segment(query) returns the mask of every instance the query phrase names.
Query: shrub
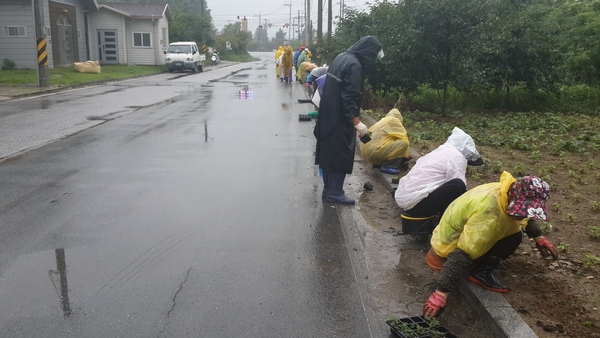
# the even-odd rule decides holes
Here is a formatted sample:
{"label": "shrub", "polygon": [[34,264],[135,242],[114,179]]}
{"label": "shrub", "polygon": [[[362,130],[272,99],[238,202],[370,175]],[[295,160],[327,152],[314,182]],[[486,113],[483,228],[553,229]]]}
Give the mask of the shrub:
{"label": "shrub", "polygon": [[16,65],[15,62],[9,59],[5,58],[3,62],[2,69],[3,70],[12,70],[16,69]]}

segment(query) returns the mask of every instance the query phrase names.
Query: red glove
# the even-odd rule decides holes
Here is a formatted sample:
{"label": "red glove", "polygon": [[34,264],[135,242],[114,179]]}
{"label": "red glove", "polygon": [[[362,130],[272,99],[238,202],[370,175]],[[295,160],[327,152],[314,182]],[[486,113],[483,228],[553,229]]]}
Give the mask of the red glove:
{"label": "red glove", "polygon": [[435,317],[446,305],[446,300],[447,294],[443,293],[440,291],[436,290],[429,298],[424,305],[423,312],[424,316],[431,318]]}
{"label": "red glove", "polygon": [[558,259],[558,251],[554,245],[543,236],[540,236],[535,238],[536,247],[544,257],[546,257],[550,255],[552,255],[553,259]]}

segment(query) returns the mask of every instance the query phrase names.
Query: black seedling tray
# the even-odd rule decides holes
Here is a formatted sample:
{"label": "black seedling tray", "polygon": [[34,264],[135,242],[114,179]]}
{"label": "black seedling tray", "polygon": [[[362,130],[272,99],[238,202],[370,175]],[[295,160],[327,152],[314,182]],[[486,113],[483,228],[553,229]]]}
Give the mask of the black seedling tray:
{"label": "black seedling tray", "polygon": [[299,114],[299,121],[311,121],[312,119],[309,115],[305,114]]}
{"label": "black seedling tray", "polygon": [[459,338],[436,321],[432,322],[432,321],[421,316],[417,316],[415,317],[409,317],[398,319],[390,319],[385,322],[389,325],[391,331],[394,336],[402,338]]}

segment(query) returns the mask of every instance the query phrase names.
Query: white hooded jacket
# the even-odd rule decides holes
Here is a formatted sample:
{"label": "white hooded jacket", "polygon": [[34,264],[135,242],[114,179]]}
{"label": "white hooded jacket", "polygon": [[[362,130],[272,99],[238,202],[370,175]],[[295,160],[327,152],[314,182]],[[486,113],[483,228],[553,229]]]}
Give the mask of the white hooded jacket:
{"label": "white hooded jacket", "polygon": [[428,154],[418,159],[416,163],[406,176],[401,178],[395,193],[395,198],[397,205],[405,211],[410,210],[433,191],[445,183],[456,178],[461,179],[466,185],[466,169],[468,161],[476,161],[479,157],[475,144],[471,137],[459,128],[455,127],[446,142]]}

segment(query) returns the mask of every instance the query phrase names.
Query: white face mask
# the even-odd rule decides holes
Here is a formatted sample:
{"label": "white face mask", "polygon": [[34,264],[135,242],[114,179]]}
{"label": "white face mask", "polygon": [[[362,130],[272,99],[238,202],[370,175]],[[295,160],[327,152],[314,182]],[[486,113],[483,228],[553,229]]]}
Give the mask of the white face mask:
{"label": "white face mask", "polygon": [[378,53],[377,55],[377,59],[380,60],[384,57],[384,53],[382,48]]}

